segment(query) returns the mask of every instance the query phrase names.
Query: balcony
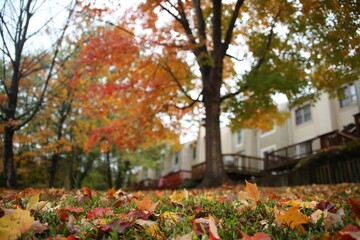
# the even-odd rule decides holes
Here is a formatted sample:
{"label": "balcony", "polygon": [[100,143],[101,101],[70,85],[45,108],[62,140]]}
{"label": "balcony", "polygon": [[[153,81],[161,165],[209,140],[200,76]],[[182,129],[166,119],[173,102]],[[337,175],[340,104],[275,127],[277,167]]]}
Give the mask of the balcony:
{"label": "balcony", "polygon": [[314,138],[310,139],[306,141],[291,145],[265,154],[265,170],[279,170],[287,168],[292,166],[296,164],[299,160],[303,158],[317,153],[323,149],[327,149],[341,146],[357,138],[343,131],[333,131]]}

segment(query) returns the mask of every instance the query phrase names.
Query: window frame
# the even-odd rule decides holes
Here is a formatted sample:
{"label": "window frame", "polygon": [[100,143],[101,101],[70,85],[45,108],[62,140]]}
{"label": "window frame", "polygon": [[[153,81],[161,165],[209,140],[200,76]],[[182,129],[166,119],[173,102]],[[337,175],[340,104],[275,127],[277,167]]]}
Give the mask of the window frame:
{"label": "window frame", "polygon": [[357,101],[357,94],[355,85],[352,82],[351,84],[347,84],[341,87],[339,90],[338,97],[339,95],[339,105],[341,109],[344,108],[345,108],[356,103]]}
{"label": "window frame", "polygon": [[312,116],[311,105],[309,104],[307,104],[303,106],[296,109],[295,110],[295,122],[296,126],[302,125],[303,124],[312,120]]}

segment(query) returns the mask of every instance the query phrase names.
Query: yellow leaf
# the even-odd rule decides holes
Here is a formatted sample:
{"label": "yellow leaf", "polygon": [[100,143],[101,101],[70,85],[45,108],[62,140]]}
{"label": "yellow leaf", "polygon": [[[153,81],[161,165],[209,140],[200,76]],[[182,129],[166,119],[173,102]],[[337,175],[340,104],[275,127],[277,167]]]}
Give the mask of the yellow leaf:
{"label": "yellow leaf", "polygon": [[278,220],[283,224],[290,227],[291,229],[295,229],[297,227],[303,225],[301,224],[305,224],[309,223],[310,219],[299,211],[299,206],[294,206],[287,210],[287,212],[283,215],[278,216]]}
{"label": "yellow leaf", "polygon": [[161,216],[163,217],[165,221],[172,223],[176,223],[180,221],[182,219],[181,216],[175,213],[169,211],[165,211]]}
{"label": "yellow leaf", "polygon": [[16,240],[19,237],[24,233],[27,232],[33,223],[34,222],[34,218],[30,216],[30,211],[28,210],[23,210],[19,208],[17,208],[12,214],[6,215],[0,218],[0,239],[8,239],[12,240],[12,239]]}
{"label": "yellow leaf", "polygon": [[40,193],[37,194],[31,197],[30,198],[26,206],[26,210],[40,210],[48,203],[45,201],[40,201],[39,203]]}
{"label": "yellow leaf", "polygon": [[184,189],[183,191],[178,193],[175,191],[170,195],[170,199],[173,203],[178,204],[182,206],[184,206],[184,201],[183,203],[184,198],[186,201],[189,197],[188,191]]}

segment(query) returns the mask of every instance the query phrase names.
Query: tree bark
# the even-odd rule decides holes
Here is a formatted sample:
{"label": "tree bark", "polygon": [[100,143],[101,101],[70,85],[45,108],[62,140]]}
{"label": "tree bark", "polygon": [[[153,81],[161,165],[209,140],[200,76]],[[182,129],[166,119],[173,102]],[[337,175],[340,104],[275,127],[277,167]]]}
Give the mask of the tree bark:
{"label": "tree bark", "polygon": [[208,187],[221,186],[221,184],[228,181],[228,178],[223,166],[221,143],[220,122],[221,102],[220,89],[222,81],[222,60],[220,60],[210,69],[209,73],[204,72],[202,73],[204,86],[204,102],[206,115],[205,124],[206,131],[205,142],[206,164],[204,178],[199,187]]}
{"label": "tree bark", "polygon": [[49,188],[51,188],[55,186],[56,174],[57,170],[58,162],[60,158],[60,153],[54,153],[52,157],[51,165],[49,175],[50,173],[49,180]]}
{"label": "tree bark", "polygon": [[5,126],[4,139],[4,163],[3,161],[4,167],[4,175],[6,182],[6,187],[11,188],[15,188],[17,187],[16,174],[14,164],[13,143],[14,130],[13,130],[11,126]]}
{"label": "tree bark", "polygon": [[106,176],[107,182],[109,189],[113,187],[112,180],[111,168],[110,161],[110,151],[106,152]]}

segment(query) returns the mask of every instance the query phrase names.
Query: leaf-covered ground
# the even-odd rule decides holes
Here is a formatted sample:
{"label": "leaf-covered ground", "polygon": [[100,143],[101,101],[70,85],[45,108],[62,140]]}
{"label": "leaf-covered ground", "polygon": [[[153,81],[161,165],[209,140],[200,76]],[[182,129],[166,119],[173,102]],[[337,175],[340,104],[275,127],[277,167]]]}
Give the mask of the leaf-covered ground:
{"label": "leaf-covered ground", "polygon": [[20,192],[15,192],[7,190],[0,190],[0,239],[80,239],[236,239],[360,239],[360,184],[318,185],[295,187],[269,188],[258,188],[255,184],[247,183],[243,185],[225,186],[216,189],[138,192],[129,193],[112,189],[106,192],[93,191],[87,188],[70,191],[55,189],[27,189]]}

